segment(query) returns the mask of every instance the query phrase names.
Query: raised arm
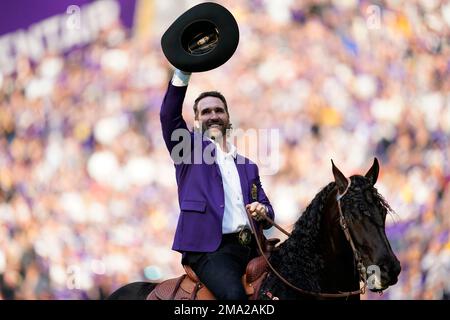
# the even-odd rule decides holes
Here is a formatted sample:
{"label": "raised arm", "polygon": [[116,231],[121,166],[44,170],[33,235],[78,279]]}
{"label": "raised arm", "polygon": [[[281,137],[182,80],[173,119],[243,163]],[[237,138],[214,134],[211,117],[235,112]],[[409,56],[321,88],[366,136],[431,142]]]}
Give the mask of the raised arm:
{"label": "raised arm", "polygon": [[174,75],[168,86],[160,111],[160,118],[163,136],[166,146],[171,154],[173,149],[179,142],[176,138],[174,142],[171,135],[178,129],[189,131],[185,121],[182,116],[182,108],[187,89],[187,85],[190,77],[190,73],[185,73],[179,70],[175,70]]}

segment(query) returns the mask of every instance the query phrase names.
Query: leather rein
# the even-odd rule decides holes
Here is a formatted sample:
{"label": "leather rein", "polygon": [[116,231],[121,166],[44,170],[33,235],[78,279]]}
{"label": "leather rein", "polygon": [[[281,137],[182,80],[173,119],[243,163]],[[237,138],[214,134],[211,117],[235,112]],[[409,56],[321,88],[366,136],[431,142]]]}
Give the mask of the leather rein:
{"label": "leather rein", "polygon": [[[356,248],[348,228],[348,225],[343,213],[341,206],[341,200],[348,191],[352,181],[347,177],[348,183],[346,188],[342,194],[337,193],[336,199],[339,213],[339,222],[347,240],[351,246],[360,276],[360,280],[364,282],[364,286],[358,290],[335,293],[323,293],[304,290],[294,285],[286,279],[278,272],[275,269],[265,255],[259,237],[255,236],[259,251],[274,274],[285,284],[291,288],[303,294],[319,297],[328,298],[338,298],[347,297],[354,295],[364,294],[367,283],[367,276],[366,269],[363,264],[361,256],[359,252]],[[280,226],[275,223],[272,219],[264,215],[263,218],[282,232],[288,236],[292,235]],[[253,219],[249,213],[247,212],[252,230],[253,234],[257,235],[253,220]],[[278,299],[277,297],[273,297],[268,291],[265,295],[274,300]]]}

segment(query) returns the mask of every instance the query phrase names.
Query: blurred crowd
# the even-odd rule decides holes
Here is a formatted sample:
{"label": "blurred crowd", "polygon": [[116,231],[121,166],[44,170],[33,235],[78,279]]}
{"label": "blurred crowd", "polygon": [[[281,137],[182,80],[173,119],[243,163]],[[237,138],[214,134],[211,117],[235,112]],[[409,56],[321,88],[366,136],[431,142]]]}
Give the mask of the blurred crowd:
{"label": "blurred crowd", "polygon": [[[342,1],[332,0],[234,1],[217,1],[233,11],[240,27],[240,44],[234,56],[222,67],[203,73],[193,74],[185,102],[184,117],[192,125],[194,99],[202,91],[219,90],[227,97],[233,127],[241,129],[277,129],[279,136],[277,171],[261,177],[263,186],[275,209],[277,222],[289,229],[318,191],[332,180],[331,158],[346,175],[366,173],[376,155],[380,161],[381,171],[376,187],[395,211],[386,221],[387,236],[403,267],[398,284],[386,290],[382,296],[367,293],[362,299],[445,299],[450,295],[450,152],[450,4],[442,0]],[[49,52],[38,64],[21,57],[15,75],[0,75],[0,299],[102,299],[122,285],[135,281],[159,281],[181,274],[181,255],[170,249],[179,212],[174,168],[162,138],[158,112],[172,71],[160,48],[160,33],[144,39],[134,36],[118,23],[105,30],[95,42],[65,55]],[[270,229],[268,236],[284,239],[282,234]]]}

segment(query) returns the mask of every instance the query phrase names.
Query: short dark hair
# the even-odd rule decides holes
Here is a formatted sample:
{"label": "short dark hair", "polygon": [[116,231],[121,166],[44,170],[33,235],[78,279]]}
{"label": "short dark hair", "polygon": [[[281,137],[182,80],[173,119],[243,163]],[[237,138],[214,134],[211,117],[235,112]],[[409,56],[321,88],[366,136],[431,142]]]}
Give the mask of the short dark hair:
{"label": "short dark hair", "polygon": [[193,108],[194,109],[194,113],[197,114],[198,108],[198,102],[202,99],[209,96],[218,98],[223,102],[225,109],[226,113],[229,115],[227,103],[225,98],[220,92],[216,91],[208,91],[200,94],[195,100]]}

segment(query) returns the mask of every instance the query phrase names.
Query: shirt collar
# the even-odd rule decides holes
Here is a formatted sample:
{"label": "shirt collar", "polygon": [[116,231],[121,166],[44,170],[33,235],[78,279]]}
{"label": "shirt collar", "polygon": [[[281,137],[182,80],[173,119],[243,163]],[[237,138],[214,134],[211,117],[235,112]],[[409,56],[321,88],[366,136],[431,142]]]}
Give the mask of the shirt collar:
{"label": "shirt collar", "polygon": [[218,143],[214,140],[210,138],[208,138],[209,140],[215,144],[215,145],[220,151],[224,156],[225,158],[227,155],[231,155],[235,160],[237,156],[237,149],[234,145],[227,141],[227,145],[229,152],[227,153],[224,152],[221,147],[219,143]]}

